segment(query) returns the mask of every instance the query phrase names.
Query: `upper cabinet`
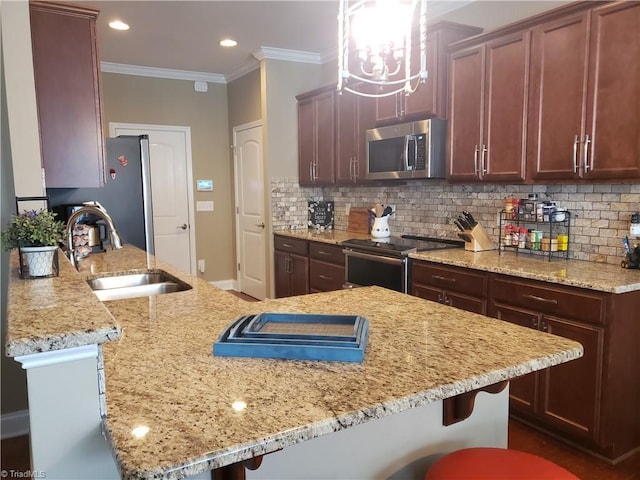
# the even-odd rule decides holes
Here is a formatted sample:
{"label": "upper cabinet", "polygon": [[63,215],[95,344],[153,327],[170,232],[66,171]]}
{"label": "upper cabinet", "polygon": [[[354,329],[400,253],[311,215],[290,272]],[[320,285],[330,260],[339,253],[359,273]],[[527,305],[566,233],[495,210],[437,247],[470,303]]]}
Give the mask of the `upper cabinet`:
{"label": "upper cabinet", "polygon": [[96,42],[96,19],[99,11],[88,8],[42,2],[30,2],[30,15],[35,83],[43,164],[45,171],[46,186],[55,188],[100,187],[104,185],[104,157],[100,73]]}
{"label": "upper cabinet", "polygon": [[298,103],[298,147],[299,183],[303,186],[333,184],[334,180],[335,124],[334,118],[335,102],[335,87],[329,87],[297,96]]}
{"label": "upper cabinet", "polygon": [[525,31],[497,38],[489,41],[452,51],[450,65],[450,99],[447,166],[447,178],[456,181],[475,181],[482,180],[519,182],[524,180],[526,153],[526,128],[530,43],[530,33]]}
{"label": "upper cabinet", "polygon": [[[447,22],[441,22],[427,27],[426,50],[426,57],[428,76],[426,82],[418,87],[415,93],[407,97],[402,93],[390,96],[378,98],[376,102],[376,123],[381,124],[395,123],[399,120],[407,120],[431,118],[447,118],[447,91],[448,53],[447,48],[450,43],[481,33],[483,29]],[[416,32],[412,40],[412,70],[416,72],[420,65],[420,52],[419,33]]]}
{"label": "upper cabinet", "polygon": [[535,180],[600,179],[620,179],[640,177],[640,37],[640,2],[619,2],[545,23],[533,29],[533,38],[528,162],[531,178]]}

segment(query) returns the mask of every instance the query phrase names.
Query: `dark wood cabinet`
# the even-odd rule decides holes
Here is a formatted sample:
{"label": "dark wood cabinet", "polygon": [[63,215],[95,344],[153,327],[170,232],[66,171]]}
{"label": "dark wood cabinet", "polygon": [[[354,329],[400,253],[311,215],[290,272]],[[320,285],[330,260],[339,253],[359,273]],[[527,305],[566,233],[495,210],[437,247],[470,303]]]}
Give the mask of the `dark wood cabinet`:
{"label": "dark wood cabinet", "polygon": [[335,180],[334,171],[335,145],[335,123],[334,119],[336,87],[328,87],[297,96],[298,104],[298,147],[299,183],[304,186],[333,184]]}
{"label": "dark wood cabinet", "polygon": [[454,181],[524,181],[526,154],[526,130],[530,43],[530,33],[526,31],[502,36],[477,45],[463,43],[452,50],[450,64],[450,97],[447,166],[447,179]]}
{"label": "dark wood cabinet", "polygon": [[342,289],[345,282],[345,256],[340,246],[317,242],[309,242],[309,246],[310,280],[309,278],[310,289],[311,293],[338,290]]}
{"label": "dark wood cabinet", "polygon": [[296,239],[284,236],[274,235],[274,266],[275,294],[276,298],[279,298],[309,293],[309,275],[308,242],[305,240]]}
{"label": "dark wood cabinet", "polygon": [[366,130],[375,126],[375,109],[376,103],[374,98],[364,97],[348,92],[336,95],[336,144],[335,167],[335,179],[337,184],[358,184],[366,181]]}
{"label": "dark wood cabinet", "polygon": [[46,187],[53,188],[102,187],[105,180],[105,162],[103,138],[100,72],[96,40],[96,19],[99,11],[89,8],[43,2],[29,2],[35,83],[42,156],[45,175]]}
{"label": "dark wood cabinet", "polygon": [[[403,120],[423,119],[436,117],[441,118],[447,118],[447,103],[448,45],[459,40],[481,33],[481,28],[446,22],[440,22],[427,27],[426,50],[426,57],[428,77],[425,83],[419,86],[413,94],[406,96],[402,93],[390,96],[378,98],[376,102],[376,123],[381,124],[387,124]],[[420,63],[420,53],[419,32],[416,32],[412,40],[412,70],[415,72],[419,71]]]}
{"label": "dark wood cabinet", "polygon": [[584,348],[584,356],[580,359],[533,373],[512,381],[510,389],[511,414],[614,462],[640,446],[640,412],[637,407],[640,397],[640,383],[637,373],[629,368],[640,360],[636,344],[640,329],[637,320],[637,310],[640,306],[640,292],[630,292],[619,294],[606,293],[495,274],[491,276],[491,289],[490,315],[500,319],[578,341]]}
{"label": "dark wood cabinet", "polygon": [[640,2],[616,2],[610,5],[594,9],[591,13],[591,33],[589,45],[590,58],[587,97],[586,132],[589,137],[582,142],[586,147],[583,164],[584,178],[591,180],[640,178],[640,33]]}
{"label": "dark wood cabinet", "polygon": [[616,2],[611,4],[551,21],[533,28],[532,68],[529,131],[530,137],[528,162],[531,177],[535,180],[615,179],[640,178],[640,68],[640,37],[637,33],[640,28],[640,2]]}
{"label": "dark wood cabinet", "polygon": [[413,260],[411,267],[411,293],[415,296],[472,312],[483,314],[487,314],[487,274],[463,268],[448,266]]}

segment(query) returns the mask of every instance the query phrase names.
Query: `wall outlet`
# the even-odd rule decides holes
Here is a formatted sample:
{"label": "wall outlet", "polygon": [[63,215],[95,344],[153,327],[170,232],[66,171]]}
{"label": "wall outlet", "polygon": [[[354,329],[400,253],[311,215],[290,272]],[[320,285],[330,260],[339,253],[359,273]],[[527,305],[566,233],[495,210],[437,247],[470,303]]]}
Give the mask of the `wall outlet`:
{"label": "wall outlet", "polygon": [[204,259],[200,259],[199,261],[198,259],[198,269],[200,273],[204,273],[205,271],[205,261]]}

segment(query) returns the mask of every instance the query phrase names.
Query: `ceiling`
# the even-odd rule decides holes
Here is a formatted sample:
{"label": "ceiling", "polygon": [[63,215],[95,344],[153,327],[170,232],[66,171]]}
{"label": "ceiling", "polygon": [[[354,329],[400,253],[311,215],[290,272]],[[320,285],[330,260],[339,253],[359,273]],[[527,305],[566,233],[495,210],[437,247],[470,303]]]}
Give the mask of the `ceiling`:
{"label": "ceiling", "polygon": [[[285,58],[289,55],[298,55],[299,60],[323,62],[336,56],[337,48],[337,24],[338,0],[309,1],[305,0],[273,1],[122,1],[116,0],[82,2],[100,10],[97,27],[101,61],[111,64],[122,64],[190,72],[200,72],[204,80],[226,82],[238,77],[258,66],[253,52],[266,52],[274,58]],[[429,0],[428,9],[430,18],[470,3],[470,1]],[[115,18],[130,24],[130,31],[116,31],[107,26]],[[235,47],[226,49],[217,43],[225,37],[233,37],[239,44]]]}
{"label": "ceiling", "polygon": [[[322,63],[335,59],[337,54],[337,30],[338,0],[235,1],[202,0],[196,1],[184,0],[79,0],[85,5],[100,9],[97,28],[102,70],[115,72],[226,83],[258,67],[256,56]],[[574,0],[427,0],[428,20],[445,20],[492,29],[561,5]],[[108,27],[108,23],[117,18],[131,25],[129,31],[117,31]],[[221,47],[218,42],[227,36],[235,39],[239,44],[232,48]]]}

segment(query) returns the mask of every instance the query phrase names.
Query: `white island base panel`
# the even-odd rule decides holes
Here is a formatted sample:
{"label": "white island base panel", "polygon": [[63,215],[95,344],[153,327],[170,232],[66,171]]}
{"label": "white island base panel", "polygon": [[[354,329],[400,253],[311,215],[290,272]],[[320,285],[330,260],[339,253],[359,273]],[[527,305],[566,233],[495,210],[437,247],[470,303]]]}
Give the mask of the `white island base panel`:
{"label": "white island base panel", "polygon": [[[247,470],[247,480],[267,479],[274,480],[310,480],[314,479],[351,480],[422,480],[429,466],[442,455],[463,448],[478,446],[506,448],[508,440],[508,423],[509,401],[508,387],[496,394],[481,392],[477,395],[472,416],[460,422],[449,426],[443,426],[443,401],[437,402],[405,411],[294,445],[264,456],[261,467],[253,471]],[[210,478],[207,472],[196,477],[203,480]]]}

